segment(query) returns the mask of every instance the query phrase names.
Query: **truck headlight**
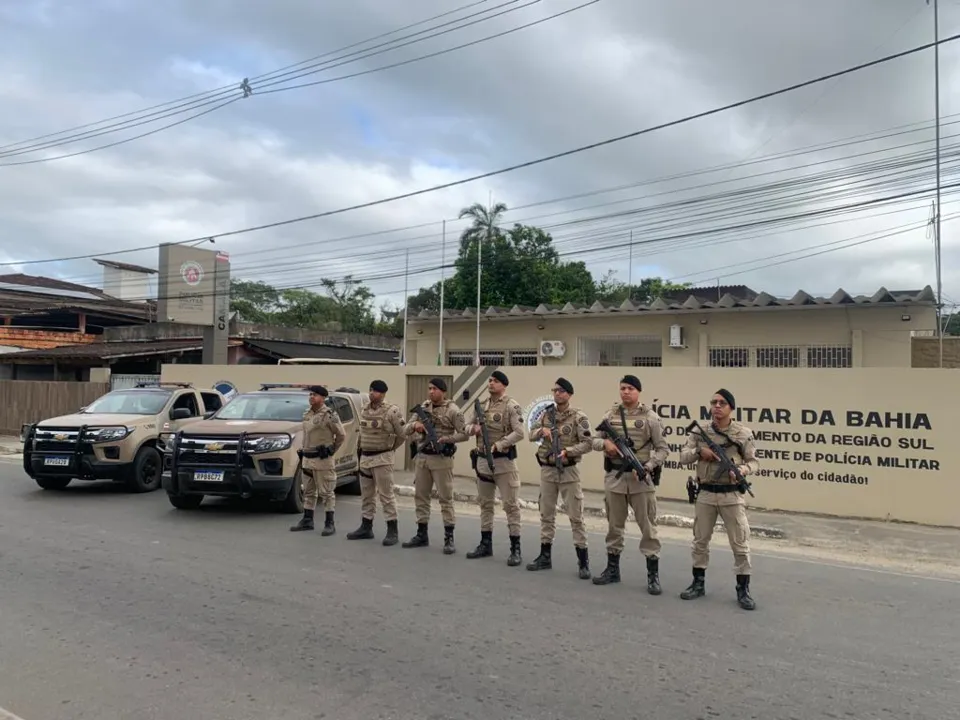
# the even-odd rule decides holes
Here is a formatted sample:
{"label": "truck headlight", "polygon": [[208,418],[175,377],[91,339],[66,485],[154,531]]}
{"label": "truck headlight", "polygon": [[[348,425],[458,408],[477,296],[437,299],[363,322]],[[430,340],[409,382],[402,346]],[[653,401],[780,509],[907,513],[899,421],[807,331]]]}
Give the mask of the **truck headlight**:
{"label": "truck headlight", "polygon": [[272,436],[259,438],[251,441],[249,452],[254,453],[258,453],[273,452],[288,449],[291,444],[291,440],[290,436],[285,435],[281,436]]}
{"label": "truck headlight", "polygon": [[115,442],[124,439],[132,432],[131,428],[123,426],[111,426],[113,427],[92,428],[88,428],[85,433],[84,438],[90,442],[95,443]]}

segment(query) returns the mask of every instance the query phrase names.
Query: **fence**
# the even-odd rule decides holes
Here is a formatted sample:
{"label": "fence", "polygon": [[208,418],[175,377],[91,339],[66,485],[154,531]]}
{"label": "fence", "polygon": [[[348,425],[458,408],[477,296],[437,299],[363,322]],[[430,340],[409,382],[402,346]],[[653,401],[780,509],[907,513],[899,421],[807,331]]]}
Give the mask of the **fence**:
{"label": "fence", "polygon": [[77,382],[59,382],[12,380],[0,380],[0,434],[18,434],[23,423],[33,422],[75,412],[110,390],[108,383]]}
{"label": "fence", "polygon": [[110,376],[110,386],[111,390],[130,388],[136,387],[138,383],[150,383],[159,382],[161,378],[160,374],[119,374]]}

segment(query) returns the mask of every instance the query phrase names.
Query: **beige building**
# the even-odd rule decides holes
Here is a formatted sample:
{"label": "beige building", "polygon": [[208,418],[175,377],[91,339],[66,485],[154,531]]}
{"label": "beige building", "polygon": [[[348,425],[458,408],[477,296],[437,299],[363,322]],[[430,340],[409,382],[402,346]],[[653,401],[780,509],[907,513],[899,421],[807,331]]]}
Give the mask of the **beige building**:
{"label": "beige building", "polygon": [[[912,364],[912,338],[933,335],[937,328],[935,295],[929,285],[921,290],[889,291],[882,287],[871,296],[851,296],[841,289],[829,297],[814,297],[801,290],[788,300],[742,286],[716,286],[681,291],[647,305],[629,301],[622,304],[564,305],[482,309],[479,325],[480,364],[500,366],[622,366],[680,368],[687,367],[837,368],[879,367],[910,368]],[[474,365],[477,343],[477,315],[475,309],[445,310],[443,320],[443,355],[439,354],[440,320],[438,312],[424,311],[409,320],[406,365],[434,365],[440,357],[446,366]]]}

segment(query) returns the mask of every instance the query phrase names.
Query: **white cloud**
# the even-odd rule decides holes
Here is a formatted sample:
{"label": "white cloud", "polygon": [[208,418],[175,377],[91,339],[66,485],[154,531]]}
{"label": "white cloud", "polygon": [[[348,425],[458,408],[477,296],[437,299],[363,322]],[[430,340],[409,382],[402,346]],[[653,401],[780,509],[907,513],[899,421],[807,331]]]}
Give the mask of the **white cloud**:
{"label": "white cloud", "polygon": [[[447,182],[678,118],[930,40],[930,10],[919,0],[915,9],[893,0],[809,0],[778,5],[744,0],[716,5],[680,0],[668,4],[605,0],[565,18],[421,63],[291,92],[255,95],[193,122],[111,149],[60,161],[0,168],[4,215],[0,260],[12,261],[106,252],[213,234],[359,204]],[[236,275],[285,285],[314,285],[326,274],[353,272],[395,303],[402,303],[404,249],[416,271],[440,264],[440,221],[489,194],[513,207],[743,161],[932,118],[930,53],[806,90],[506,175],[363,210],[218,240],[231,254]],[[88,13],[50,11],[47,5],[24,3],[14,22],[0,25],[0,106],[0,146],[233,83],[450,9],[441,0],[412,0],[397,8],[366,0],[318,5],[302,0],[211,2],[172,2],[137,14],[119,3],[90,3]],[[915,288],[934,284],[933,251],[924,229],[785,264],[772,264],[803,253],[766,258],[849,238],[851,243],[928,219],[929,199],[754,230],[681,239],[665,247],[639,244],[653,239],[755,220],[765,211],[786,214],[825,207],[822,182],[805,197],[796,190],[738,201],[721,193],[815,172],[798,166],[830,157],[863,153],[868,146],[853,146],[514,211],[506,217],[549,225],[562,252],[621,242],[634,230],[634,279],[648,266],[669,277],[742,283],[777,294],[811,291],[873,292],[878,287]],[[301,80],[348,73],[464,42],[577,4],[547,2],[491,22]],[[909,177],[889,171],[885,186],[867,188],[838,177],[832,203],[851,203],[903,190]],[[101,271],[90,261],[23,266],[22,271],[96,283]],[[955,220],[944,221],[944,284],[946,296],[960,299]],[[77,151],[150,129],[146,126],[36,153],[0,156],[0,164]],[[942,50],[943,114],[959,113],[954,92],[958,49],[948,45]],[[627,278],[626,249],[582,255],[598,275],[612,266]],[[928,141],[896,152],[932,152],[931,131],[880,140],[870,148]],[[956,32],[960,9],[941,7],[941,34]],[[648,212],[567,225],[563,222],[647,207]],[[130,262],[155,265],[156,251],[118,256]],[[713,203],[665,208],[662,204],[714,195]],[[335,239],[430,223],[434,225],[360,239]],[[945,182],[957,182],[954,160],[945,160]],[[439,279],[434,272],[414,276],[413,287]],[[960,212],[954,191],[943,215]],[[891,151],[844,162],[882,161]],[[780,173],[720,184],[777,168]],[[447,222],[451,244],[462,224]],[[933,184],[933,165],[925,175],[913,181]]]}

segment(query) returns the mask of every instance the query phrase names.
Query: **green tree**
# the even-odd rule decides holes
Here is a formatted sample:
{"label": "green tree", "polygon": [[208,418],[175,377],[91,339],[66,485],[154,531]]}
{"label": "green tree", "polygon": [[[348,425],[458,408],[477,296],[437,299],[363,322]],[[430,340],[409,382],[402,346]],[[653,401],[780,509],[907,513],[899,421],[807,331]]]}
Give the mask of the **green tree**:
{"label": "green tree", "polygon": [[655,277],[642,279],[640,283],[631,286],[616,279],[614,271],[608,271],[596,284],[596,299],[606,302],[622,302],[628,298],[637,303],[649,303],[670,293],[689,288],[689,283],[674,283]]}

